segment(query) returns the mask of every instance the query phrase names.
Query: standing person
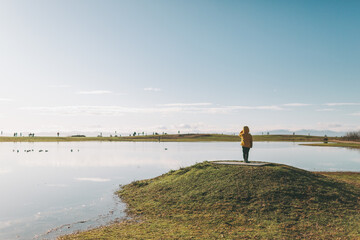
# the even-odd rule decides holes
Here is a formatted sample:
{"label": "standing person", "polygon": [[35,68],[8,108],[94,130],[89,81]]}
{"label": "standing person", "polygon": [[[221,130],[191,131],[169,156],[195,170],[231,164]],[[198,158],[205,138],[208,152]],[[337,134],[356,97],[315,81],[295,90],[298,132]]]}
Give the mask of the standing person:
{"label": "standing person", "polygon": [[252,136],[249,132],[249,128],[248,126],[244,126],[243,130],[241,131],[239,135],[241,138],[241,145],[243,150],[243,154],[244,162],[248,163],[248,159],[250,147],[251,149],[253,144]]}

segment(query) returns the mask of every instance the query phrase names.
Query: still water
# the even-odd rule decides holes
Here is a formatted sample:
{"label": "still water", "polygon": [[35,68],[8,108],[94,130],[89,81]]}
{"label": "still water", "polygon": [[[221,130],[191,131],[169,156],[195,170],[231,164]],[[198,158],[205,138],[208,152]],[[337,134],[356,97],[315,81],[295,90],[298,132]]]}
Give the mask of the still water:
{"label": "still water", "polygon": [[[240,160],[242,155],[239,143],[227,142],[170,143],[94,142],[62,142],[60,143],[0,143],[0,239],[54,239],[60,235],[103,225],[112,221],[126,218],[124,211],[125,206],[114,194],[121,184],[127,184],[135,180],[151,178],[166,172],[207,160]],[[360,151],[342,148],[328,148],[301,146],[296,143],[281,142],[277,143],[255,142],[254,147],[250,152],[250,161],[263,161],[286,164],[312,171],[360,171]]]}

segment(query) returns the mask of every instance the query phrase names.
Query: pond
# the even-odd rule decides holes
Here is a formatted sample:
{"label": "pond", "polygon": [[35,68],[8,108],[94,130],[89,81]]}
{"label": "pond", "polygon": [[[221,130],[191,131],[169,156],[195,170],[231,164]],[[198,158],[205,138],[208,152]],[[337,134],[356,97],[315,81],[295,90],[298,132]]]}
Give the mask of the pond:
{"label": "pond", "polygon": [[[188,166],[207,160],[242,160],[241,146],[236,142],[197,142],[193,143],[175,142],[164,143],[144,142],[74,142],[49,143],[0,143],[0,239],[53,239],[57,236],[102,225],[117,220],[127,218],[124,212],[125,206],[113,193],[118,189],[120,184],[127,184],[135,180],[150,178],[160,175],[170,170]],[[342,148],[332,148],[301,146],[297,143],[281,142],[255,142],[254,147],[250,152],[250,161],[263,161],[286,164],[312,171],[360,171],[360,151]]]}

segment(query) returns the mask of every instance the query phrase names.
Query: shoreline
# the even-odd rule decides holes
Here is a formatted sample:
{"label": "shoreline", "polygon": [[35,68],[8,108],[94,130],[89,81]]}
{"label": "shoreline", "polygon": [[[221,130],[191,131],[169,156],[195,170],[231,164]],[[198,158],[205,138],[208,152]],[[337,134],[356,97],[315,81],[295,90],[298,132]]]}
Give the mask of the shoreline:
{"label": "shoreline", "polygon": [[[236,135],[212,134],[166,134],[164,135],[132,136],[110,137],[54,137],[48,136],[42,137],[0,137],[0,142],[40,142],[241,142],[240,137]],[[360,148],[360,142],[343,140],[339,137],[328,137],[328,143],[324,143],[324,137],[320,136],[296,135],[253,135],[253,142],[295,142],[301,145],[306,146],[333,147],[342,147],[356,149]]]}
{"label": "shoreline", "polygon": [[[163,135],[132,136],[106,137],[76,137],[78,136],[70,137],[72,136],[62,137],[43,136],[29,137],[25,136],[21,137],[15,137],[5,136],[0,137],[0,142],[57,142],[98,141],[108,141],[131,142],[200,142],[240,142],[240,137],[236,135],[212,134],[165,134]],[[320,136],[294,135],[253,135],[253,141],[262,141],[297,142],[323,142],[324,137]],[[328,137],[329,141],[340,141],[340,138],[334,137]]]}

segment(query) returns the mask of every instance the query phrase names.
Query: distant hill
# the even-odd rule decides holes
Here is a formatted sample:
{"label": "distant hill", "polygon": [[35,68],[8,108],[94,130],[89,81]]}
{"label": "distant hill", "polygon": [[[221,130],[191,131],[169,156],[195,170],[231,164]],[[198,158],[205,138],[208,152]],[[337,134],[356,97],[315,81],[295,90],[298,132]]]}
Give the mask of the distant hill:
{"label": "distant hill", "polygon": [[258,135],[264,134],[265,136],[267,133],[268,132],[273,135],[275,134],[278,135],[291,135],[295,132],[296,135],[308,135],[310,134],[312,136],[324,136],[326,135],[330,137],[340,137],[346,135],[346,132],[339,132],[328,130],[320,130],[308,129],[304,129],[296,131],[292,131],[284,129],[277,129],[279,130],[274,130],[263,132],[257,132],[253,134]]}

